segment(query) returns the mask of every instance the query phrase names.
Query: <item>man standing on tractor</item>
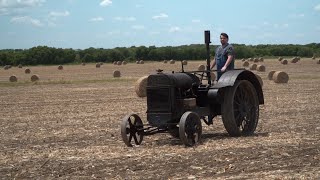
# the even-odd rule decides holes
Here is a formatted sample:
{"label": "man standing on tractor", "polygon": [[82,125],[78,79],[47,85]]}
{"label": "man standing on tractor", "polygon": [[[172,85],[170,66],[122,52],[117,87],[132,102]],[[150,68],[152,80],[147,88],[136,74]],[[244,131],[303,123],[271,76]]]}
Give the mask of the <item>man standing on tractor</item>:
{"label": "man standing on tractor", "polygon": [[228,42],[229,39],[227,34],[225,33],[221,33],[220,35],[220,39],[221,45],[217,47],[217,48],[215,51],[215,57],[211,67],[211,70],[216,64],[217,66],[217,80],[219,80],[219,79],[223,73],[227,70],[231,70],[234,69],[234,65],[235,55],[233,46],[230,44]]}

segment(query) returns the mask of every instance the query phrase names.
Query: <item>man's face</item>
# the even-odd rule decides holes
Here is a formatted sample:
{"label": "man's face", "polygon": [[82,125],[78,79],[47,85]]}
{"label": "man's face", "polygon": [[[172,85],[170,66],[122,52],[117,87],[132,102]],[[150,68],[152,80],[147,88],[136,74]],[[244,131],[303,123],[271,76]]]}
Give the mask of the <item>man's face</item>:
{"label": "man's face", "polygon": [[222,45],[226,44],[228,41],[229,40],[225,37],[221,35],[220,36],[220,41]]}

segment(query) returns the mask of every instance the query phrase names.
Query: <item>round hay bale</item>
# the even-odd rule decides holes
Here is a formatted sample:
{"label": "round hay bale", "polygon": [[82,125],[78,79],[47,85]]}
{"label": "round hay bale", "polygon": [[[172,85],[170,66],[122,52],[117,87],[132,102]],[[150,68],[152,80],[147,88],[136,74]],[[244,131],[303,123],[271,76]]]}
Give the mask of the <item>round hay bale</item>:
{"label": "round hay bale", "polygon": [[63,70],[63,66],[61,65],[59,65],[58,68],[58,70]]}
{"label": "round hay bale", "polygon": [[245,62],[247,60],[244,58],[243,57],[242,62]]}
{"label": "round hay bale", "polygon": [[122,65],[122,61],[117,61],[117,65]]}
{"label": "round hay bale", "polygon": [[248,61],[244,61],[243,65],[244,67],[248,67],[249,66],[249,62]]}
{"label": "round hay bale", "polygon": [[9,65],[5,65],[4,68],[6,70],[10,69]]}
{"label": "round hay bale", "polygon": [[283,59],[284,58],[280,57],[279,56],[278,61],[282,61]]}
{"label": "round hay bale", "polygon": [[314,61],[315,57],[315,56],[313,56],[312,58]]}
{"label": "round hay bale", "polygon": [[141,60],[140,59],[139,64],[144,64],[144,62],[145,61]]}
{"label": "round hay bale", "polygon": [[140,64],[140,61],[138,60],[137,59],[136,64]]}
{"label": "round hay bale", "polygon": [[115,70],[113,73],[113,77],[121,77],[121,72],[119,70]]}
{"label": "round hay bale", "polygon": [[31,81],[34,82],[39,80],[39,76],[37,75],[32,75],[31,77]]}
{"label": "round hay bale", "polygon": [[188,64],[187,60],[183,60],[182,63],[183,65],[187,65]]}
{"label": "round hay bale", "polygon": [[295,57],[291,59],[291,63],[297,63],[299,60],[299,58],[297,57]]}
{"label": "round hay bale", "polygon": [[100,65],[103,65],[103,62],[100,62]]}
{"label": "round hay bale", "polygon": [[286,65],[288,64],[288,60],[285,59],[281,61],[281,64]]}
{"label": "round hay bale", "polygon": [[100,63],[96,63],[96,68],[100,68],[101,64],[100,66]]}
{"label": "round hay bale", "polygon": [[263,81],[261,77],[259,75],[255,74],[255,75],[257,78],[262,88],[263,84]]}
{"label": "round hay bale", "polygon": [[254,61],[254,58],[249,58],[249,61]]}
{"label": "round hay bale", "polygon": [[214,72],[210,72],[212,82],[213,81],[217,80],[216,79],[216,74]]}
{"label": "round hay bale", "polygon": [[268,78],[269,80],[273,80],[273,74],[277,71],[270,71],[268,74]]}
{"label": "round hay bale", "polygon": [[317,59],[317,64],[320,64],[320,58],[318,61]]}
{"label": "round hay bale", "polygon": [[257,65],[256,70],[261,72],[265,72],[266,71],[266,67],[263,65]]}
{"label": "round hay bale", "polygon": [[26,68],[25,71],[26,74],[30,74],[31,72],[32,71],[28,68]]}
{"label": "round hay bale", "polygon": [[113,64],[116,65],[117,65],[117,61],[113,61]]}
{"label": "round hay bale", "polygon": [[135,86],[135,91],[138,97],[146,97],[146,91],[148,76],[144,76],[140,78],[136,81]]}
{"label": "round hay bale", "polygon": [[122,61],[122,65],[126,65],[128,63],[126,61]]}
{"label": "round hay bale", "polygon": [[249,66],[250,70],[256,70],[257,66],[257,64],[250,64]]}
{"label": "round hay bale", "polygon": [[85,63],[81,63],[82,67],[83,66],[87,65]]}
{"label": "round hay bale", "polygon": [[259,59],[259,62],[263,62],[264,60],[263,56],[262,58],[261,56]]}
{"label": "round hay bale", "polygon": [[205,69],[205,65],[202,64],[198,66],[198,71],[204,71]]}
{"label": "round hay bale", "polygon": [[14,75],[13,75],[9,77],[9,81],[12,82],[17,82],[17,77]]}
{"label": "round hay bale", "polygon": [[23,67],[21,63],[20,65],[19,63],[18,68],[22,68]]}
{"label": "round hay bale", "polygon": [[254,58],[254,62],[259,62],[259,59],[258,58]]}
{"label": "round hay bale", "polygon": [[287,83],[289,79],[289,77],[287,73],[282,71],[276,71],[273,75],[273,81],[276,83]]}
{"label": "round hay bale", "polygon": [[170,60],[169,63],[171,64],[175,64],[175,60]]}
{"label": "round hay bale", "polygon": [[167,60],[165,60],[162,62],[166,64],[167,62]]}

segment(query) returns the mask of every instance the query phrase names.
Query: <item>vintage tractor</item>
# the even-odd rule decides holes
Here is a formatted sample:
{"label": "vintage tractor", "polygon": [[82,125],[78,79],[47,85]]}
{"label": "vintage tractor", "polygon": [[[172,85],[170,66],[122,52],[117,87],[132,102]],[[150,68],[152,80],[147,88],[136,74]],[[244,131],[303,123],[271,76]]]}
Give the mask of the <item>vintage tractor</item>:
{"label": "vintage tractor", "polygon": [[259,105],[264,103],[263,91],[260,83],[255,74],[250,71],[243,69],[230,70],[223,73],[216,83],[212,83],[211,78],[209,46],[210,42],[210,31],[205,31],[205,41],[207,52],[207,66],[205,71],[198,71],[184,72],[183,67],[181,72],[164,73],[160,72],[148,76],[146,91],[147,93],[147,118],[148,124],[143,124],[141,118],[136,114],[129,114],[122,119],[121,126],[121,134],[124,142],[127,146],[140,145],[144,136],[151,135],[162,132],[166,132],[179,139],[187,146],[193,146],[199,142],[202,132],[202,127],[201,120],[208,125],[213,124],[213,118],[218,115],[222,116],[223,123],[226,130],[230,136],[234,136],[249,135],[253,134],[257,126],[259,117]]}

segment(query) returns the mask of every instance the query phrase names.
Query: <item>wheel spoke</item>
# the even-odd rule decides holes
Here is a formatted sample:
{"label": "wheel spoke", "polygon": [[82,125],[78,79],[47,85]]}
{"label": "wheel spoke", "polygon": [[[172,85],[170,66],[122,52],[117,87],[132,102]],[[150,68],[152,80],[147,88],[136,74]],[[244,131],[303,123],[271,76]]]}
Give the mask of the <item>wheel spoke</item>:
{"label": "wheel spoke", "polygon": [[132,133],[130,133],[128,141],[130,143],[132,139],[132,135],[133,137]]}
{"label": "wheel spoke", "polygon": [[139,144],[136,134],[135,132],[133,135],[134,140],[137,145]]}

